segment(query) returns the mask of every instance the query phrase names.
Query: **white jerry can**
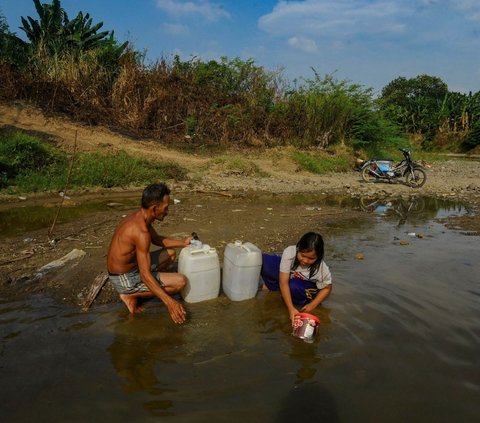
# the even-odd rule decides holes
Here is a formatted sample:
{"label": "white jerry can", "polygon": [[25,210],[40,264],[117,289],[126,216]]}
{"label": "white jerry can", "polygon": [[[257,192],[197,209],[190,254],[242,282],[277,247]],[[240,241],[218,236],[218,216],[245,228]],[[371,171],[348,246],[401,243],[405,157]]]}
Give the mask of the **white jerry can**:
{"label": "white jerry can", "polygon": [[193,303],[208,300],[218,297],[220,288],[220,267],[218,255],[215,249],[206,244],[202,244],[199,240],[193,241],[191,245],[182,249],[179,256],[178,272],[183,274],[188,278],[188,282],[181,292],[182,297],[186,302]]}
{"label": "white jerry can", "polygon": [[256,246],[249,242],[241,243],[243,242],[238,240],[233,243],[227,244],[224,253],[222,288],[228,298],[234,301],[241,301],[255,297],[259,286],[259,281],[262,263],[262,257],[261,250]]}

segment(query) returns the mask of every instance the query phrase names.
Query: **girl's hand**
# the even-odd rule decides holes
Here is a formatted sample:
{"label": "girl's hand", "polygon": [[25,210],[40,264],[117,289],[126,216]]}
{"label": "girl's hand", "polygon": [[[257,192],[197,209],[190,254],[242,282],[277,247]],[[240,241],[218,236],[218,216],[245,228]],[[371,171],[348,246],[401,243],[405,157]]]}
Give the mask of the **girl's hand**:
{"label": "girl's hand", "polygon": [[307,304],[301,308],[301,312],[309,313],[313,311],[315,309],[315,305],[314,307],[310,302],[309,304]]}
{"label": "girl's hand", "polygon": [[300,312],[294,307],[293,306],[290,310],[289,308],[289,313],[292,325],[293,325],[295,313],[296,314]]}

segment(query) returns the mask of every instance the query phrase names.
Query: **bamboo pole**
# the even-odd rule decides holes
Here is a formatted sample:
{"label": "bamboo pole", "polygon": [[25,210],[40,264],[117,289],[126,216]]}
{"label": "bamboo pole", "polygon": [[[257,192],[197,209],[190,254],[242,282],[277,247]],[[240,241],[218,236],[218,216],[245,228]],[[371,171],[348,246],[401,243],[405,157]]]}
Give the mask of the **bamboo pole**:
{"label": "bamboo pole", "polygon": [[66,196],[67,190],[70,180],[73,168],[73,165],[76,153],[77,146],[77,142],[78,130],[75,131],[75,136],[72,156],[67,176],[67,180],[64,187],[62,199],[59,206],[58,207],[51,227],[48,233],[48,238],[51,239],[52,234],[58,218],[59,214],[64,202]]}

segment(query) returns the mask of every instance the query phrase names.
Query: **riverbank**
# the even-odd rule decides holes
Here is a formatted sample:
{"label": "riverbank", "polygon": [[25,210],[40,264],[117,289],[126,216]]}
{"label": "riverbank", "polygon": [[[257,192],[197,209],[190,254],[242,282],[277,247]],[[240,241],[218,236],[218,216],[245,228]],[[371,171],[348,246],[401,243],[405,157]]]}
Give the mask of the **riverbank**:
{"label": "riverbank", "polygon": [[[107,128],[77,124],[64,118],[47,116],[37,109],[29,107],[0,104],[0,126],[6,126],[42,134],[54,140],[59,147],[71,152],[76,141],[76,151],[90,151],[113,152],[122,150],[133,156],[179,164],[188,170],[187,179],[176,184],[177,190],[232,191],[245,192],[249,191],[281,193],[311,192],[338,193],[350,195],[424,195],[440,198],[451,198],[463,201],[478,203],[480,196],[480,159],[450,157],[446,160],[427,164],[428,170],[427,184],[420,189],[414,190],[401,183],[391,184],[387,183],[369,184],[361,183],[360,174],[353,169],[349,172],[324,175],[317,175],[301,170],[292,158],[292,148],[256,149],[220,153],[216,158],[211,154],[187,153],[165,147],[158,140],[136,139],[113,132]],[[14,202],[18,200],[18,196],[2,196],[2,201]],[[30,195],[26,198],[31,201],[44,195]],[[88,195],[91,191],[79,193]],[[139,187],[129,187],[130,191]]]}
{"label": "riverbank", "polygon": [[[0,105],[0,125],[43,133],[53,138],[67,150],[72,148],[75,136],[79,151],[114,151],[123,150],[130,154],[180,164],[190,170],[184,181],[167,181],[172,189],[172,195],[177,201],[166,221],[158,226],[159,232],[180,237],[196,230],[207,243],[222,251],[226,243],[238,238],[255,242],[263,251],[277,251],[282,246],[294,241],[301,231],[318,230],[328,236],[334,236],[335,229],[349,222],[361,221],[370,217],[357,206],[355,200],[362,198],[407,199],[421,197],[444,199],[469,204],[470,214],[450,219],[448,224],[468,231],[473,234],[480,232],[478,208],[480,204],[480,160],[454,158],[428,164],[427,183],[419,189],[413,189],[401,183],[364,183],[359,172],[354,170],[340,174],[316,175],[300,170],[292,159],[289,149],[260,149],[230,153],[230,157],[239,157],[243,165],[235,167],[236,160],[229,160],[226,167],[225,155],[215,160],[206,155],[176,151],[162,146],[156,140],[138,140],[101,128],[78,125],[64,119],[47,117],[35,109]],[[12,237],[3,237],[0,249],[0,290],[5,297],[27,293],[46,292],[67,303],[82,304],[95,277],[105,269],[105,256],[113,230],[124,215],[135,208],[143,187],[129,187],[124,189],[100,190],[87,190],[63,193],[47,193],[31,195],[2,195],[0,211],[13,208],[46,207],[51,209],[52,223],[42,229],[28,230]],[[62,210],[72,210],[83,204],[101,201],[108,203],[108,207],[66,222],[62,220]],[[73,249],[86,253],[57,270],[37,276],[42,267],[69,254]],[[117,296],[107,283],[97,301],[117,301]],[[343,203],[351,201],[350,206],[340,208],[331,202],[324,203],[323,198],[341,197]],[[58,209],[61,217],[51,230]],[[21,213],[14,219],[23,219]]]}

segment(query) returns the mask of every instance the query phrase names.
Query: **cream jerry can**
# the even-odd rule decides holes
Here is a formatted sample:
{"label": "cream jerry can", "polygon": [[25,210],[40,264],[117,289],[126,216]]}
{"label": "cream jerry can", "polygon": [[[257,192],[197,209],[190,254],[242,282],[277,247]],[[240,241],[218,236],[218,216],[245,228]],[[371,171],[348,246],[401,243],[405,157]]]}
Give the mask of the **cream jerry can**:
{"label": "cream jerry can", "polygon": [[227,244],[224,253],[224,257],[222,281],[222,287],[223,291],[228,298],[234,301],[241,301],[255,297],[259,286],[259,281],[262,263],[262,257],[261,250],[253,244],[249,242],[241,243],[243,242],[238,240],[233,243]]}
{"label": "cream jerry can", "polygon": [[182,297],[186,302],[193,303],[208,300],[218,297],[220,288],[220,267],[218,255],[215,249],[197,240],[193,240],[191,245],[182,249],[179,256],[178,271],[183,274],[188,278],[188,282],[181,292]]}

